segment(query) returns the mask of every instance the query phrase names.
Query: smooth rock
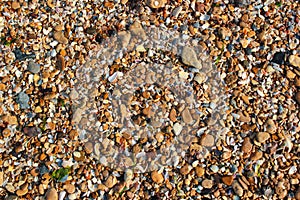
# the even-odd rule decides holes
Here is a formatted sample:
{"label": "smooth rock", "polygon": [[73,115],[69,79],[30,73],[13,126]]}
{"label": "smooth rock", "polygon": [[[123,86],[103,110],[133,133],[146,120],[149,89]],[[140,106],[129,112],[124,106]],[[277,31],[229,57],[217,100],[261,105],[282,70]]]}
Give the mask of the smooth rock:
{"label": "smooth rock", "polygon": [[219,167],[215,165],[211,165],[210,168],[212,171],[212,172],[217,173],[219,171]]}
{"label": "smooth rock", "polygon": [[68,40],[64,35],[62,31],[58,31],[53,34],[53,38],[59,42],[59,43],[66,44],[68,43]]}
{"label": "smooth rock", "polygon": [[275,134],[277,129],[275,122],[271,119],[268,119],[265,124],[266,130],[267,132],[271,134]]}
{"label": "smooth rock", "polygon": [[84,148],[87,154],[91,154],[93,151],[94,146],[93,143],[89,142],[87,142],[86,144],[85,142]]}
{"label": "smooth rock", "polygon": [[186,175],[189,174],[189,173],[191,169],[191,167],[187,164],[186,164],[180,168],[180,172],[182,175]]}
{"label": "smooth rock", "polygon": [[241,197],[242,195],[243,197],[243,189],[237,181],[234,181],[232,185],[234,191],[237,195]]}
{"label": "smooth rock", "polygon": [[193,120],[193,119],[188,108],[187,107],[183,110],[182,115],[182,116],[184,123],[188,124],[192,124]]}
{"label": "smooth rock", "polygon": [[40,65],[31,60],[31,61],[28,62],[28,67],[27,68],[30,72],[35,73],[39,73],[40,71]]}
{"label": "smooth rock", "polygon": [[16,101],[20,106],[21,109],[28,109],[29,107],[29,103],[28,105],[29,101],[29,96],[24,92],[20,92],[17,96]]}
{"label": "smooth rock", "polygon": [[296,200],[300,200],[300,186],[298,186],[298,188],[295,194],[295,196]]}
{"label": "smooth rock", "polygon": [[201,145],[205,146],[206,147],[211,147],[213,146],[215,141],[213,136],[209,134],[204,135],[201,139]]}
{"label": "smooth rock", "polygon": [[243,153],[247,154],[247,153],[251,152],[252,148],[252,146],[253,146],[249,137],[246,137],[243,142],[242,147],[242,149]]}
{"label": "smooth rock", "polygon": [[199,72],[201,73],[197,73],[194,78],[195,81],[199,84],[201,84],[206,81],[207,77],[205,73]]}
{"label": "smooth rock", "polygon": [[65,186],[64,184],[64,189],[70,194],[74,193],[76,189],[74,185],[72,184],[66,184]]}
{"label": "smooth rock", "polygon": [[48,190],[46,194],[46,200],[58,200],[58,194],[55,188],[52,188],[48,189]]}
{"label": "smooth rock", "polygon": [[202,67],[202,66],[198,59],[197,60],[197,56],[196,53],[192,47],[186,46],[185,46],[182,51],[181,58],[182,58],[182,62],[187,65],[190,66],[192,66],[196,68],[201,69]]}
{"label": "smooth rock", "polygon": [[226,175],[222,177],[222,179],[223,183],[229,186],[232,185],[234,178],[234,176],[232,175]]}
{"label": "smooth rock", "polygon": [[213,181],[208,179],[206,179],[202,181],[202,187],[209,189],[212,188],[213,184]]}
{"label": "smooth rock", "polygon": [[126,169],[124,176],[125,183],[126,182],[131,181],[133,179],[134,175],[132,170],[130,169]]}
{"label": "smooth rock", "polygon": [[164,7],[167,2],[167,0],[147,0],[146,3],[149,7],[154,8],[154,9]]}
{"label": "smooth rock", "polygon": [[112,188],[117,182],[117,178],[116,177],[111,175],[111,176],[108,177],[104,184],[106,186],[109,188]]}
{"label": "smooth rock", "polygon": [[0,188],[3,184],[4,180],[4,174],[1,170],[0,172]]}
{"label": "smooth rock", "polygon": [[263,154],[261,151],[257,151],[255,152],[251,155],[251,159],[252,161],[256,161],[262,158]]}
{"label": "smooth rock", "polygon": [[275,53],[272,60],[270,61],[272,62],[280,65],[283,64],[284,64],[285,52],[278,52],[276,53]]}
{"label": "smooth rock", "polygon": [[64,70],[65,68],[65,64],[66,66],[65,61],[65,60],[63,56],[59,55],[57,56],[56,67],[60,70]]}
{"label": "smooth rock", "polygon": [[296,103],[297,102],[300,106],[300,91],[298,91],[295,96]]}
{"label": "smooth rock", "polygon": [[20,3],[17,1],[13,1],[11,5],[11,8],[15,10],[20,8]]}
{"label": "smooth rock", "polygon": [[164,178],[162,174],[156,171],[154,171],[151,173],[151,177],[154,182],[159,184],[163,182],[164,180]]}
{"label": "smooth rock", "polygon": [[205,169],[203,167],[197,166],[195,169],[196,174],[198,177],[202,177],[205,173]]}
{"label": "smooth rock", "polygon": [[291,55],[290,57],[289,55],[289,63],[294,66],[297,67],[299,67],[300,69],[300,57],[295,55]]}
{"label": "smooth rock", "polygon": [[256,136],[256,138],[259,143],[263,143],[267,141],[270,137],[270,134],[267,132],[259,132]]}
{"label": "smooth rock", "polygon": [[179,135],[183,128],[181,124],[177,123],[175,124],[174,124],[173,128],[175,135]]}

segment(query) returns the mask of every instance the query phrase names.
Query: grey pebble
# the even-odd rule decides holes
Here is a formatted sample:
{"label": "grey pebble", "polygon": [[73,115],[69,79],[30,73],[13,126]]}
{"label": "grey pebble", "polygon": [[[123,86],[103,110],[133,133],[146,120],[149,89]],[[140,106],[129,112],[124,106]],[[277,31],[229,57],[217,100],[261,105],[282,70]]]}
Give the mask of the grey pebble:
{"label": "grey pebble", "polygon": [[29,100],[29,96],[24,92],[20,92],[17,96],[16,102],[20,105],[21,109],[25,109],[29,108],[29,103],[28,105]]}
{"label": "grey pebble", "polygon": [[30,72],[35,73],[39,73],[40,71],[40,65],[31,60],[31,61],[28,62],[28,67],[27,68]]}

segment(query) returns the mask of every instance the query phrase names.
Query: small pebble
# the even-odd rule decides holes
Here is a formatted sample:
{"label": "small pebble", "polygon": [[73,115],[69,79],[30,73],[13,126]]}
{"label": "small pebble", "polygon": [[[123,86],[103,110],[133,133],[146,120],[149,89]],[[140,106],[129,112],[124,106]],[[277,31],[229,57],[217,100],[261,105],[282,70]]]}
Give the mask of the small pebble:
{"label": "small pebble", "polygon": [[46,194],[46,200],[58,200],[58,194],[55,188],[52,188],[48,189],[48,190]]}
{"label": "small pebble", "polygon": [[259,143],[263,143],[267,141],[270,137],[270,134],[266,132],[259,132],[256,136],[257,140]]}

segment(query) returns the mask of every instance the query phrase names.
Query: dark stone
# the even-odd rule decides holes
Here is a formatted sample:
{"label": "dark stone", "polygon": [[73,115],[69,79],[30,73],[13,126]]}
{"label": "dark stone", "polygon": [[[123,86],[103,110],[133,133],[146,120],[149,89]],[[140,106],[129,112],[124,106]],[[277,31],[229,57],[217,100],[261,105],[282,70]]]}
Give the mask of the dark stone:
{"label": "dark stone", "polygon": [[28,126],[23,128],[23,133],[28,136],[30,137],[34,137],[38,135],[41,131],[38,127],[32,126]]}
{"label": "dark stone", "polygon": [[98,33],[95,38],[96,42],[101,43],[102,43],[103,39],[102,35],[99,33]]}
{"label": "dark stone", "polygon": [[22,53],[23,52],[19,49],[15,49],[14,52],[16,59],[16,60],[20,60],[21,61],[27,59],[31,59],[29,58],[34,59],[36,58],[34,57],[36,57],[34,53],[30,54],[26,54]]}
{"label": "dark stone", "polygon": [[272,60],[270,61],[272,62],[280,65],[284,64],[285,54],[285,52],[278,52],[276,53],[275,53]]}
{"label": "dark stone", "polygon": [[86,33],[92,35],[95,33],[96,33],[97,29],[94,27],[90,27],[86,29]]}

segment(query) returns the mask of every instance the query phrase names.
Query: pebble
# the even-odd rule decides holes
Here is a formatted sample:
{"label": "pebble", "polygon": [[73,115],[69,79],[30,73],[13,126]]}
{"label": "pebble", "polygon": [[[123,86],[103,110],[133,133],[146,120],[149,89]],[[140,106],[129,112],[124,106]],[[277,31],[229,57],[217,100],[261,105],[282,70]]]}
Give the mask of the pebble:
{"label": "pebble", "polygon": [[184,46],[181,55],[182,61],[183,63],[189,66],[192,66],[196,68],[201,69],[202,67],[201,63],[200,62],[197,58],[197,57],[196,53],[192,47],[186,46]]}
{"label": "pebble", "polygon": [[151,177],[154,182],[159,184],[163,182],[164,180],[164,178],[162,174],[156,171],[154,171],[151,173]]}
{"label": "pebble", "polygon": [[201,139],[201,145],[207,147],[212,147],[214,145],[215,141],[214,137],[212,135],[208,134],[204,135]]}
{"label": "pebble", "polygon": [[63,56],[59,55],[58,54],[57,59],[56,66],[58,69],[63,71],[65,68],[65,64],[66,66],[65,61],[65,60]]}
{"label": "pebble", "polygon": [[131,181],[133,179],[134,175],[132,170],[130,169],[126,169],[124,176],[125,183],[126,182]]}
{"label": "pebble", "polygon": [[238,196],[242,197],[243,195],[243,189],[238,182],[239,181],[234,181],[232,185],[234,191]]}
{"label": "pebble", "polygon": [[35,74],[40,72],[40,65],[31,60],[30,62],[29,60],[28,67],[27,69],[31,72]]}
{"label": "pebble", "polygon": [[293,79],[296,77],[296,74],[292,71],[291,70],[287,70],[286,76],[288,77],[286,78]]}
{"label": "pebble", "polygon": [[198,72],[194,78],[195,81],[199,84],[200,84],[204,83],[207,78],[205,73],[200,72],[199,74]]}
{"label": "pebble", "polygon": [[267,132],[271,134],[275,134],[277,129],[276,125],[275,124],[274,120],[270,119],[268,119],[265,124],[266,130]]}
{"label": "pebble", "polygon": [[208,179],[206,179],[202,181],[202,187],[209,189],[212,188],[213,184],[213,181]]}
{"label": "pebble", "polygon": [[195,169],[196,174],[198,177],[202,177],[205,173],[205,169],[203,167],[197,166]]}
{"label": "pebble", "polygon": [[263,152],[259,151],[254,152],[251,156],[251,160],[256,161],[261,159],[263,155]]}
{"label": "pebble", "polygon": [[104,185],[108,187],[108,188],[112,188],[113,186],[117,184],[117,178],[114,176],[110,175],[105,182]]}
{"label": "pebble", "polygon": [[298,186],[298,188],[295,194],[295,196],[296,200],[300,200],[300,186]]}
{"label": "pebble", "polygon": [[65,186],[64,184],[64,189],[70,194],[74,193],[76,189],[74,185],[72,184],[66,184]]}
{"label": "pebble", "polygon": [[21,109],[28,109],[29,107],[29,103],[28,105],[29,101],[29,96],[24,92],[20,92],[17,96],[16,102],[19,104]]}
{"label": "pebble", "polygon": [[159,8],[164,7],[167,2],[167,0],[147,0],[146,2],[148,6],[155,9]]}
{"label": "pebble", "polygon": [[62,31],[58,31],[53,34],[53,38],[59,42],[59,43],[63,44],[67,44],[68,42],[68,40],[64,35]]}
{"label": "pebble", "polygon": [[227,176],[223,176],[222,179],[223,183],[229,186],[232,185],[234,178],[234,176],[232,175],[225,175]]}
{"label": "pebble", "polygon": [[189,173],[191,169],[190,165],[186,164],[180,168],[180,172],[182,175],[186,175],[189,174]]}
{"label": "pebble", "polygon": [[193,120],[193,119],[188,108],[187,107],[183,110],[182,115],[182,116],[184,123],[188,124],[192,124]]}
{"label": "pebble", "polygon": [[252,147],[253,146],[249,137],[246,137],[244,140],[243,144],[242,145],[242,149],[243,153],[248,154],[250,151],[251,153]]}
{"label": "pebble", "polygon": [[298,91],[295,96],[296,103],[297,102],[300,106],[300,91]]}
{"label": "pebble", "polygon": [[173,128],[175,135],[179,135],[181,132],[183,128],[183,126],[179,123],[175,123],[173,127]]}
{"label": "pebble", "polygon": [[20,185],[20,189],[18,189],[16,193],[18,197],[19,196],[23,196],[27,194],[28,192],[28,183],[23,184],[21,187]]}
{"label": "pebble", "polygon": [[169,117],[172,122],[176,122],[177,120],[177,114],[176,109],[172,108],[170,112]]}
{"label": "pebble", "polygon": [[93,151],[93,147],[94,149],[93,143],[89,142],[87,142],[86,144],[85,142],[84,148],[85,146],[85,150],[87,154],[91,154]]}
{"label": "pebble", "polygon": [[210,168],[212,171],[212,172],[217,173],[219,171],[219,167],[215,165],[211,165]]}
{"label": "pebble", "polygon": [[11,5],[11,8],[15,10],[20,8],[20,3],[16,1],[13,1]]}
{"label": "pebble", "polygon": [[270,61],[272,62],[280,65],[283,64],[284,64],[285,54],[284,52],[279,52],[275,53],[272,60]]}
{"label": "pebble", "polygon": [[0,172],[0,188],[3,184],[4,180],[4,174],[1,170]]}
{"label": "pebble", "polygon": [[48,189],[48,190],[46,194],[46,200],[58,200],[58,194],[55,188],[52,188]]}
{"label": "pebble", "polygon": [[291,55],[290,57],[289,55],[289,63],[294,66],[300,68],[300,57],[295,55]]}
{"label": "pebble", "polygon": [[270,138],[270,134],[267,132],[259,132],[258,134],[257,132],[256,138],[259,143],[264,143]]}

